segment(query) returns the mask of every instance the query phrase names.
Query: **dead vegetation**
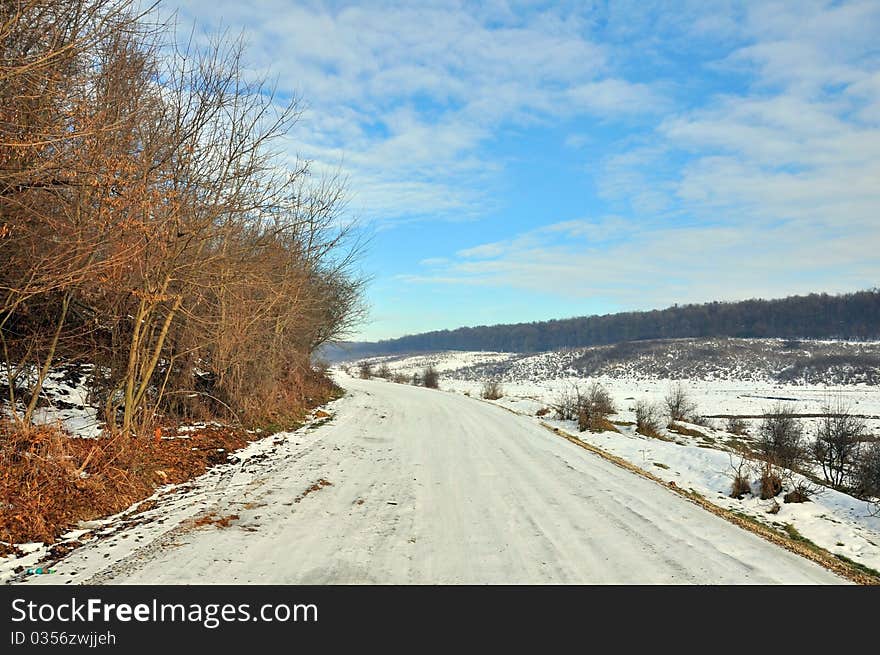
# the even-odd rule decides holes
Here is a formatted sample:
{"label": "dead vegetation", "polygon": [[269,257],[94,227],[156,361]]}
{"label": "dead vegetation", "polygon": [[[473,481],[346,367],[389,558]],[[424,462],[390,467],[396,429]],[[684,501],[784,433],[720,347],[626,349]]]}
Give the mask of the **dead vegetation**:
{"label": "dead vegetation", "polygon": [[696,412],[696,405],[691,398],[689,393],[681,382],[678,382],[667,391],[664,401],[671,422],[682,421],[687,421]]}
{"label": "dead vegetation", "polygon": [[[162,433],[172,438],[140,439],[118,435],[91,439],[75,438],[51,426],[36,426],[25,432],[11,422],[0,422],[0,541],[14,543],[35,541],[52,542],[79,522],[116,513],[149,496],[160,486],[181,483],[206,471],[210,466],[225,463],[230,454],[262,436],[234,426],[213,426],[186,432],[186,438],[173,438],[176,433],[174,426],[167,427]],[[325,381],[322,389],[316,386],[310,392],[316,405],[338,396],[338,391]],[[147,511],[150,505],[142,503],[137,511]]]}
{"label": "dead vegetation", "polygon": [[[250,440],[242,426],[287,428],[334,394],[322,362],[312,362],[316,348],[343,335],[360,319],[362,281],[356,265],[362,247],[356,227],[345,215],[344,186],[338,178],[315,176],[307,161],[285,162],[278,153],[301,113],[300,100],[276,98],[270,85],[245,69],[243,43],[218,36],[179,47],[168,40],[173,28],[132,0],[24,0],[0,4],[0,414],[12,417],[0,426],[0,541],[50,540],[77,521],[117,511],[152,492],[155,485],[184,481]],[[104,427],[104,437],[92,440],[75,439],[53,426],[34,425],[35,409],[48,401],[43,388],[54,366],[87,363],[92,370],[83,383]],[[188,440],[162,440],[163,430],[191,420],[216,420],[239,427],[199,433]]]}
{"label": "dead vegetation", "polygon": [[660,432],[661,426],[661,411],[656,405],[643,401],[639,401],[635,406],[634,410],[636,418],[636,431],[644,436],[667,441],[672,441],[667,437],[663,436]]}
{"label": "dead vegetation", "polygon": [[498,400],[504,396],[504,392],[501,383],[495,380],[489,380],[484,383],[481,392],[481,398],[488,400]]}
{"label": "dead vegetation", "polygon": [[732,455],[729,455],[730,461],[730,467],[732,471],[729,475],[732,481],[730,497],[740,499],[751,493],[751,482],[750,477],[751,463],[742,456],[735,465]]}
{"label": "dead vegetation", "polygon": [[294,503],[298,503],[302,501],[305,497],[312,493],[320,490],[327,486],[332,486],[332,483],[327,480],[323,478],[321,478],[311,485],[298,496],[294,499]]}
{"label": "dead vegetation", "polygon": [[209,526],[220,528],[227,528],[231,526],[233,522],[239,520],[240,516],[237,514],[232,514],[220,517],[215,512],[211,512],[194,520],[192,524],[194,528],[199,528]]}
{"label": "dead vegetation", "polygon": [[360,316],[361,280],[355,266],[361,247],[354,225],[344,217],[343,185],[338,179],[313,177],[308,162],[282,162],[280,146],[301,115],[299,101],[282,102],[267,83],[245,71],[242,42],[219,37],[179,48],[168,42],[172,29],[132,0],[25,0],[0,4],[0,365],[3,376],[3,407],[24,430],[30,427],[47,376],[57,361],[88,362],[96,367],[88,387],[107,432],[149,437],[158,422],[211,417],[253,425],[282,418],[300,408],[317,347],[344,334]]}

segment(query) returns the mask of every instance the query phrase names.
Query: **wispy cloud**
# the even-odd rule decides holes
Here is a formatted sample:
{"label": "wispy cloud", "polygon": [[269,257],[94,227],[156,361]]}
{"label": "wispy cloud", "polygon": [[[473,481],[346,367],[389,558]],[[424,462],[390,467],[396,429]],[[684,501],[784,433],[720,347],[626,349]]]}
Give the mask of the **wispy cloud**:
{"label": "wispy cloud", "polygon": [[397,297],[387,296],[382,316],[444,316],[429,300],[460,288],[467,291],[458,314],[489,305],[499,290],[533,293],[532,298],[556,297],[560,308],[585,298],[602,299],[607,308],[644,308],[680,302],[863,288],[880,284],[880,53],[880,4],[876,0],[718,1],[680,0],[673,11],[662,0],[617,0],[611,3],[458,2],[451,0],[353,2],[265,0],[250,4],[229,0],[176,0],[183,18],[213,29],[215,19],[246,32],[253,71],[277,77],[281,92],[302,94],[309,104],[288,151],[313,160],[317,171],[340,171],[348,178],[352,210],[385,230],[383,257],[392,253],[395,267],[385,280],[413,303],[406,311]]}
{"label": "wispy cloud", "polygon": [[629,81],[609,69],[607,48],[590,38],[587,18],[564,7],[513,10],[505,1],[468,6],[455,2],[377,2],[359,6],[347,3],[264,0],[253,5],[231,0],[178,0],[182,18],[212,29],[214,20],[244,28],[254,68],[277,78],[282,91],[299,92],[309,103],[296,136],[298,154],[330,166],[342,166],[363,214],[382,222],[424,216],[460,218],[464,207],[474,216],[493,208],[492,189],[504,161],[486,152],[500,127],[584,115],[609,119],[658,111],[664,100],[649,84]]}

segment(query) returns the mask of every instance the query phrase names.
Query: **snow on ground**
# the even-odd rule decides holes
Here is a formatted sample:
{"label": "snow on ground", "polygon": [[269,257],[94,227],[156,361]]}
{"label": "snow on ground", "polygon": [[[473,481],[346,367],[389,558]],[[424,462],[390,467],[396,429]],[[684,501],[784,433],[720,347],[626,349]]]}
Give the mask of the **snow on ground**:
{"label": "snow on ground", "polygon": [[[312,419],[295,432],[275,434],[253,442],[230,455],[227,463],[213,467],[200,476],[184,483],[159,487],[149,498],[139,501],[120,513],[101,519],[81,522],[77,528],[67,533],[55,544],[33,543],[15,545],[24,555],[0,557],[0,584],[12,581],[35,580],[46,583],[82,582],[89,579],[101,567],[127,558],[147,544],[162,544],[178,532],[170,532],[215,506],[221,498],[233,500],[240,491],[248,489],[269,472],[289,466],[306,452],[312,444],[315,429],[326,422],[325,418]],[[53,552],[63,554],[77,546],[64,567],[59,567],[56,574],[29,575],[28,570],[56,561],[62,555],[53,556]]]}
{"label": "snow on ground", "polygon": [[433,366],[440,373],[459,370],[464,368],[483,364],[505,362],[515,357],[513,353],[505,353],[482,351],[477,352],[463,351],[447,351],[438,353],[410,356],[385,356],[369,358],[360,361],[365,361],[377,366],[383,363],[387,364],[391,372],[407,375],[420,374],[429,366]]}
{"label": "snow on ground", "polygon": [[[880,570],[880,517],[872,515],[878,507],[831,489],[825,489],[806,503],[784,503],[778,497],[779,513],[767,513],[774,503],[754,495],[739,500],[730,498],[732,464],[740,459],[727,442],[736,437],[724,431],[726,419],[709,420],[709,427],[684,424],[707,435],[705,440],[666,432],[674,441],[669,442],[642,436],[630,425],[618,426],[620,433],[578,433],[575,421],[555,421],[553,411],[542,419],[535,416],[537,410],[553,407],[561,392],[579,387],[583,391],[594,381],[600,382],[611,394],[619,413],[609,418],[621,422],[634,422],[634,404],[642,400],[660,405],[673,384],[681,382],[702,415],[760,415],[779,403],[784,403],[800,414],[822,413],[823,407],[840,399],[855,413],[865,415],[868,432],[880,436],[880,388],[871,384],[829,385],[781,384],[766,380],[696,379],[671,380],[609,377],[581,378],[571,375],[557,378],[561,363],[572,353],[548,353],[514,360],[502,385],[504,396],[496,401],[489,401],[557,427],[682,487],[694,490],[717,505],[754,518],[782,530],[788,524],[817,545],[876,570]],[[472,363],[455,370],[448,365],[439,382],[443,390],[479,398],[484,381],[495,376],[475,377]],[[441,353],[433,355],[438,361],[454,362],[480,362],[482,353]],[[404,358],[389,364],[392,369],[413,367],[415,358]],[[816,419],[801,419],[807,436],[815,430]],[[755,433],[761,419],[745,419],[751,433]],[[542,372],[551,372],[552,377],[542,378]]]}
{"label": "snow on ground", "polygon": [[94,530],[108,533],[54,562],[55,575],[18,575],[13,581],[42,584],[84,583],[173,584],[209,583],[274,584],[639,583],[841,583],[842,579],[814,563],[778,547],[715,516],[655,482],[639,477],[575,446],[526,418],[460,395],[378,380],[361,380],[338,375],[348,394],[329,406],[333,418],[311,431],[306,429],[254,443],[252,455],[206,474],[187,489],[173,489],[156,497],[156,506]]}
{"label": "snow on ground", "polygon": [[[93,374],[93,366],[88,364],[60,364],[52,368],[43,384],[40,405],[34,410],[33,423],[58,423],[65,432],[84,438],[97,438],[101,433],[104,424],[99,420],[97,408],[90,404],[87,382],[89,376]],[[6,372],[0,366],[0,386],[5,392],[7,383]],[[25,407],[19,401],[18,411],[23,414]],[[36,379],[36,371],[33,371],[31,385]],[[18,383],[25,385],[23,380]],[[8,408],[4,408],[8,415]]]}
{"label": "snow on ground", "polygon": [[[648,487],[654,509],[643,508],[644,497],[632,493],[633,474],[598,473],[584,454],[537,425],[541,419],[715,503],[782,529],[788,525],[827,550],[880,570],[880,522],[866,503],[830,489],[803,504],[779,503],[778,514],[766,513],[772,503],[752,497],[729,499],[731,460],[723,419],[709,427],[689,425],[705,437],[670,434],[671,442],[637,435],[632,425],[619,425],[620,433],[578,433],[575,423],[535,417],[536,411],[552,406],[561,391],[593,381],[563,373],[572,353],[543,354],[503,382],[504,397],[493,403],[523,414],[513,424],[480,411],[479,392],[492,366],[511,367],[529,359],[506,353],[452,353],[373,359],[374,363],[386,361],[391,371],[411,375],[432,364],[441,374],[440,386],[447,394],[379,380],[361,381],[339,374],[350,394],[333,405],[334,418],[328,426],[313,425],[258,441],[189,484],[160,488],[153,496],[116,516],[82,525],[56,545],[30,544],[24,557],[0,559],[0,580],[39,582],[339,582],[596,581],[601,562],[576,563],[581,548],[603,553],[603,542],[588,538],[596,522],[609,522],[607,537],[647,539],[638,532],[657,532],[657,541],[642,541],[628,557],[670,548],[675,565],[654,573],[631,562],[612,569],[603,580],[621,582],[727,580],[776,580],[767,568],[739,568],[717,574],[688,568],[695,542],[705,547],[700,529],[683,540],[669,531],[682,528],[680,508],[665,506],[661,487]],[[868,385],[787,385],[765,380],[724,379],[682,379],[700,414],[760,414],[777,401],[790,402],[799,413],[818,413],[827,401],[841,396],[859,414],[880,417],[880,388]],[[620,412],[611,418],[621,423],[633,421],[633,405],[640,400],[661,402],[672,382],[628,376],[595,378],[609,390]],[[236,516],[229,531],[193,528],[193,520],[213,514],[218,518]],[[57,573],[35,577],[25,571],[41,562],[57,563]],[[49,381],[78,403],[76,380]],[[582,503],[597,503],[600,514],[583,523],[579,514]],[[474,548],[493,564],[486,571],[473,568]],[[332,482],[305,502],[303,494],[320,479]],[[558,495],[553,501],[532,498],[535,489]],[[877,417],[867,420],[873,434],[880,434]],[[494,534],[516,533],[500,544]],[[314,497],[328,499],[329,505],[312,505]],[[437,399],[470,395],[450,404]],[[643,527],[620,522],[622,514]],[[511,501],[526,517],[510,512]],[[84,543],[60,561],[66,549]],[[509,450],[515,434],[519,450]],[[293,567],[291,548],[301,565]],[[187,438],[185,427],[174,438]],[[522,445],[536,439],[536,449]]]}

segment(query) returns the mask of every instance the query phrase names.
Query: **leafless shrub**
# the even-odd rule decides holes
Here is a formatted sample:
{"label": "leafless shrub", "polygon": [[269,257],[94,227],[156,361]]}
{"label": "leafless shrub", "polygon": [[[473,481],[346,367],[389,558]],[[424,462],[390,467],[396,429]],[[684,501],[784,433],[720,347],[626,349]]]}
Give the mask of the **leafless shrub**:
{"label": "leafless shrub", "polygon": [[[854,488],[860,497],[868,499],[880,499],[880,441],[873,441],[865,444],[861,451],[854,470]],[[879,501],[876,508],[880,509]]]}
{"label": "leafless shrub", "polygon": [[744,419],[737,417],[729,417],[726,422],[725,431],[735,435],[740,436],[748,434],[748,424]]}
{"label": "leafless shrub", "polygon": [[370,379],[373,375],[373,368],[371,363],[366,361],[361,361],[358,366],[358,374],[361,379]]}
{"label": "leafless shrub", "polygon": [[635,407],[636,426],[638,432],[647,436],[654,436],[658,435],[661,428],[661,411],[655,404],[644,401],[638,401]]}
{"label": "leafless shrub", "polygon": [[783,496],[784,503],[798,503],[809,502],[813,496],[820,494],[824,491],[823,487],[801,476],[797,476],[791,473],[785,478],[791,490]]}
{"label": "leafless shrub", "polygon": [[[185,416],[202,409],[255,421],[269,421],[284,412],[296,415],[316,378],[310,356],[319,346],[343,334],[357,318],[362,284],[354,270],[359,250],[356,234],[342,217],[343,186],[338,179],[311,177],[307,161],[290,166],[277,155],[279,143],[296,123],[301,109],[296,101],[281,103],[269,86],[244,69],[242,42],[217,38],[203,47],[165,48],[164,34],[138,4],[129,0],[26,0],[0,3],[0,340],[0,353],[8,371],[36,370],[22,418],[27,424],[53,360],[62,355],[91,361],[108,373],[92,394],[99,397],[108,432],[144,435],[158,414]],[[22,406],[12,384],[7,391],[9,409]]]}
{"label": "leafless shrub", "polygon": [[553,405],[556,418],[560,420],[575,420],[578,415],[578,408],[580,396],[580,391],[576,385],[571,385],[571,387],[566,387],[559,392]]}
{"label": "leafless shrub", "polygon": [[392,374],[391,379],[392,382],[400,384],[406,384],[411,380],[408,376],[403,373],[397,372]]}
{"label": "leafless shrub", "polygon": [[682,383],[679,382],[670,388],[664,400],[667,411],[671,421],[686,421],[696,410],[696,405],[693,401]]}
{"label": "leafless shrub", "polygon": [[778,469],[775,465],[767,461],[763,461],[760,465],[758,472],[760,487],[760,498],[763,500],[774,498],[780,494],[783,488],[782,478]]}
{"label": "leafless shrub", "polygon": [[429,365],[423,370],[422,377],[423,384],[426,388],[439,389],[439,374],[436,370],[433,365]]}
{"label": "leafless shrub", "polygon": [[377,377],[385,379],[391,379],[391,373],[387,363],[386,362],[382,362],[375,374]]}
{"label": "leafless shrub", "polygon": [[605,417],[609,414],[615,413],[616,409],[608,392],[600,383],[595,382],[590,385],[586,393],[582,394],[575,387],[575,406],[578,428],[581,432],[588,430],[597,432],[607,430],[610,426]]}
{"label": "leafless shrub", "polygon": [[812,454],[821,467],[826,481],[838,489],[845,487],[850,481],[866,429],[865,421],[852,415],[851,410],[839,400],[833,407],[829,404],[822,408],[824,415],[820,420],[812,450]]}
{"label": "leafless shrub", "polygon": [[616,408],[612,399],[608,391],[598,382],[593,382],[581,400],[581,407],[586,408],[590,415],[594,415],[607,416],[616,412]]}
{"label": "leafless shrub", "polygon": [[502,398],[504,394],[502,386],[500,382],[492,380],[484,382],[481,392],[481,398],[489,400],[496,400]]}
{"label": "leafless shrub", "polygon": [[767,411],[758,431],[758,437],[756,448],[759,455],[764,461],[793,470],[799,467],[803,463],[806,453],[803,443],[803,433],[802,428],[791,407],[783,404],[777,404],[771,410]]}
{"label": "leafless shrub", "polygon": [[744,496],[751,493],[751,487],[750,476],[751,464],[747,459],[740,457],[739,462],[735,464],[733,460],[733,456],[729,454],[730,464],[732,472],[729,476],[732,480],[732,484],[730,497],[740,499]]}

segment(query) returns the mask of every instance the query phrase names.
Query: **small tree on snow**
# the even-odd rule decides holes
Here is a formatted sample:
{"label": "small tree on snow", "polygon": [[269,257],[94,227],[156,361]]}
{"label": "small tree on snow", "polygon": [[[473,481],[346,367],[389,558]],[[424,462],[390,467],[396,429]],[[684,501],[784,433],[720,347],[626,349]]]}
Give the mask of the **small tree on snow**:
{"label": "small tree on snow", "polygon": [[834,407],[827,406],[823,408],[824,415],[819,423],[813,448],[813,455],[822,468],[826,481],[836,488],[841,488],[850,477],[858,455],[866,427],[864,421],[854,416],[842,402],[838,401]]}
{"label": "small tree on snow", "polygon": [[680,382],[671,387],[664,400],[671,422],[678,421],[684,421],[695,412],[696,406],[684,386]]}
{"label": "small tree on snow", "polygon": [[803,431],[801,426],[790,407],[783,404],[777,404],[766,414],[758,430],[757,450],[763,460],[790,469],[796,469],[803,461],[806,453],[803,444]]}

